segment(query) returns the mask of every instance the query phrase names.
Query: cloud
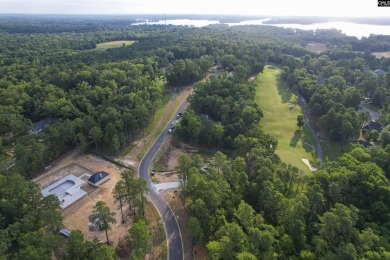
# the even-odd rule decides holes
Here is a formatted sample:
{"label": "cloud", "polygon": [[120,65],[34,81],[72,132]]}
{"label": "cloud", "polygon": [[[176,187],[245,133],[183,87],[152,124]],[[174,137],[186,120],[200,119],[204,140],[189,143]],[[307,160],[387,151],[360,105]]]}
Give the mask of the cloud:
{"label": "cloud", "polygon": [[280,0],[276,1],[266,0],[199,0],[195,1],[183,0],[90,0],[0,0],[0,12],[9,13],[37,13],[90,14],[127,14],[142,13],[175,14],[181,13],[186,14],[195,14],[199,13],[214,14],[250,14],[273,15],[306,15],[315,16],[319,15],[328,16],[388,16],[388,12],[389,8],[378,8],[376,1],[360,0],[349,1],[331,0]]}

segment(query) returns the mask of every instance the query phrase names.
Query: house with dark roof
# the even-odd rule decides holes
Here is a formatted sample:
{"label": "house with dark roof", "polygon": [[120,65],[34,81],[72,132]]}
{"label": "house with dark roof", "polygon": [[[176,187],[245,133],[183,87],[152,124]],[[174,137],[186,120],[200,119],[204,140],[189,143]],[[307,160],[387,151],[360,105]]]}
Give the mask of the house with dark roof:
{"label": "house with dark roof", "polygon": [[363,134],[368,132],[372,130],[376,130],[378,133],[382,131],[383,127],[382,124],[378,123],[379,122],[370,121],[369,123],[364,126],[363,125],[362,132]]}
{"label": "house with dark roof", "polygon": [[375,72],[377,76],[380,76],[385,74],[385,71],[381,69],[376,69]]}
{"label": "house with dark roof", "polygon": [[34,133],[38,134],[39,133],[43,130],[43,128],[47,126],[49,123],[49,122],[45,120],[40,120],[42,121],[39,121],[33,124],[32,128],[33,132]]}
{"label": "house with dark roof", "polygon": [[96,187],[97,187],[103,183],[109,180],[110,178],[109,174],[107,172],[103,171],[98,171],[100,172],[97,172],[88,179],[88,183],[93,186]]}

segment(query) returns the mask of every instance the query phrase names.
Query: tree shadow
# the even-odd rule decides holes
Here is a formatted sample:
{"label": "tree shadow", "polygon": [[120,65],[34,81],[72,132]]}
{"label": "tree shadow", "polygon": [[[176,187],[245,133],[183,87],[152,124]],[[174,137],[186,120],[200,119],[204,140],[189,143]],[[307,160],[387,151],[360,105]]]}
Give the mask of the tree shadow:
{"label": "tree shadow", "polygon": [[301,139],[302,135],[302,131],[300,130],[296,130],[294,133],[294,135],[290,141],[290,144],[288,144],[292,147],[296,147],[299,140]]}
{"label": "tree shadow", "polygon": [[291,91],[285,87],[282,80],[281,80],[279,76],[277,80],[277,85],[278,93],[281,97],[281,99],[282,103],[286,103],[290,102],[291,99],[293,95],[292,91]]}

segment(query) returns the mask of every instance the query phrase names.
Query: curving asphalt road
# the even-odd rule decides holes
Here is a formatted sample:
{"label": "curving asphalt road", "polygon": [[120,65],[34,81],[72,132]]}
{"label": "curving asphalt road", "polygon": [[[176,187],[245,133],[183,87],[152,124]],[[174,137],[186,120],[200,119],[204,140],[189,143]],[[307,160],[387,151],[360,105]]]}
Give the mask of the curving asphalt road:
{"label": "curving asphalt road", "polygon": [[150,177],[149,167],[152,160],[155,155],[159,149],[165,139],[169,135],[168,131],[170,128],[172,123],[175,119],[177,114],[184,111],[188,105],[186,99],[180,107],[172,119],[168,123],[165,128],[145,155],[141,161],[138,170],[139,176],[147,181],[147,185],[149,189],[148,195],[154,204],[158,211],[164,224],[167,239],[168,253],[168,259],[177,260],[184,259],[183,245],[180,230],[176,219],[174,215],[172,210],[167,203],[151,180]]}
{"label": "curving asphalt road", "polygon": [[380,115],[379,113],[375,111],[370,109],[363,104],[361,103],[359,106],[359,111],[366,112],[368,112],[370,115],[372,120],[375,121],[379,120]]}

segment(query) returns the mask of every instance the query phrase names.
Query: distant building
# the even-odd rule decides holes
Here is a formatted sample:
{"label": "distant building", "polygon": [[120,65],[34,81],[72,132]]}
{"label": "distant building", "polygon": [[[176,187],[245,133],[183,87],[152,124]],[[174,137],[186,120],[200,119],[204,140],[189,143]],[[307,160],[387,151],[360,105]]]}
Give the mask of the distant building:
{"label": "distant building", "polygon": [[380,76],[385,74],[385,71],[381,69],[376,69],[375,72],[377,76]]}
{"label": "distant building", "polygon": [[45,120],[40,120],[42,121],[39,121],[33,124],[32,131],[32,133],[36,133],[36,134],[40,133],[43,129],[45,127],[50,124],[49,123],[49,122]]}
{"label": "distant building", "polygon": [[109,174],[108,173],[104,171],[99,171],[101,172],[97,172],[88,179],[88,183],[93,186],[96,187],[97,187],[103,183],[109,180],[110,178]]}

